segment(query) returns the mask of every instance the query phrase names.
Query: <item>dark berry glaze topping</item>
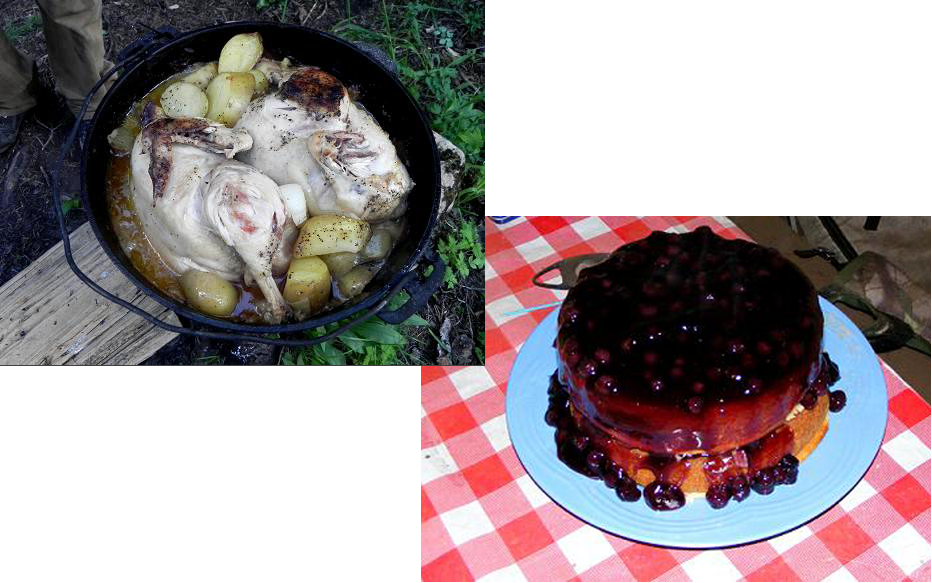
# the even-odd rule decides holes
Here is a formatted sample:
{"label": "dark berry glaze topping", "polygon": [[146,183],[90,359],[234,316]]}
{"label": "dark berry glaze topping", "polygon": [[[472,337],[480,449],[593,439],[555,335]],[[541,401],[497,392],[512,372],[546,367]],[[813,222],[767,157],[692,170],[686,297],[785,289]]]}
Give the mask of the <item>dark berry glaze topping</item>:
{"label": "dark berry glaze topping", "polygon": [[777,428],[816,381],[834,371],[822,371],[826,359],[820,358],[823,320],[815,290],[803,273],[776,251],[745,241],[723,239],[704,226],[689,234],[652,233],[648,238],[620,247],[603,263],[583,270],[577,284],[570,290],[559,315],[558,349],[561,375],[567,385],[573,406],[593,425],[623,445],[658,455],[672,455],[692,452],[723,453],[764,437]]}

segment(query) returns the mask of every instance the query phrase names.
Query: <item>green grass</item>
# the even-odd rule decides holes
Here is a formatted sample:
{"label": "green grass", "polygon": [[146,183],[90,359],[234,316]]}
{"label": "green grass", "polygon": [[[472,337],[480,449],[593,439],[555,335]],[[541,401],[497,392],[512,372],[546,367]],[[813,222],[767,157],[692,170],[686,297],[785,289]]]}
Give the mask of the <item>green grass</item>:
{"label": "green grass", "polygon": [[4,26],[3,31],[9,41],[14,42],[21,37],[38,29],[41,23],[40,13],[36,12],[20,22],[11,22]]}

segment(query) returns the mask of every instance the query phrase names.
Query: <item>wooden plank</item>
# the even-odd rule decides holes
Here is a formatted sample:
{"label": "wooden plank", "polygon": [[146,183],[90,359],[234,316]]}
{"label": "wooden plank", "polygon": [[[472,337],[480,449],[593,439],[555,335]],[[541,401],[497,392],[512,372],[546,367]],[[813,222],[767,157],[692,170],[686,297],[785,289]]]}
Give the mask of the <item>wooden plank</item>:
{"label": "wooden plank", "polygon": [[[139,364],[176,336],[157,327],[100,296],[83,283],[72,273],[65,260],[63,246],[60,242],[0,288],[0,364]],[[109,259],[86,223],[77,229],[70,237],[73,254],[78,265],[94,281],[109,291],[169,323],[179,325],[176,315],[146,296],[117,269]]]}

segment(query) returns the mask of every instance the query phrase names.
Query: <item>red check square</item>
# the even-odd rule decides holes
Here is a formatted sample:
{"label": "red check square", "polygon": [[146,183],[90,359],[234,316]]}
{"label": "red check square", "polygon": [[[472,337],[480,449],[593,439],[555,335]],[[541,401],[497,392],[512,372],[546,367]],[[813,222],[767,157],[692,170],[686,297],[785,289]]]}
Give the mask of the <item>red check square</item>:
{"label": "red check square", "polygon": [[746,581],[780,581],[785,582],[802,580],[798,576],[786,563],[782,558],[778,557],[776,559],[746,576]]}
{"label": "red check square", "polygon": [[849,516],[845,515],[826,528],[816,533],[817,536],[842,564],[847,563],[861,554],[873,545],[873,541]]}
{"label": "red check square", "polygon": [[493,455],[469,467],[462,470],[462,474],[469,484],[478,499],[500,488],[513,480],[512,476],[500,459],[498,455]]}
{"label": "red check square", "polygon": [[929,507],[929,492],[911,475],[907,474],[883,490],[882,495],[908,522]]}
{"label": "red check square", "polygon": [[565,226],[569,223],[567,221],[564,217],[548,216],[540,216],[534,218],[530,221],[542,236]]}
{"label": "red check square", "polygon": [[671,553],[666,549],[645,545],[633,545],[620,552],[619,556],[637,580],[645,581],[654,580],[676,566],[677,562]]}
{"label": "red check square", "polygon": [[911,390],[907,389],[902,391],[889,401],[889,405],[890,411],[908,427],[910,427],[923,420],[929,416],[929,405],[917,394]]}
{"label": "red check square", "polygon": [[520,560],[554,542],[551,536],[536,512],[529,512],[523,516],[499,528],[498,532],[516,560]]}
{"label": "red check square", "polygon": [[427,520],[433,517],[437,514],[435,509],[424,489],[422,487],[421,491],[422,497],[422,523]]}
{"label": "red check square", "polygon": [[438,432],[444,440],[460,434],[476,426],[476,423],[464,402],[462,402],[439,410],[429,415],[431,421]]}
{"label": "red check square", "polygon": [[441,556],[430,563],[422,567],[422,581],[470,581],[474,580],[470,572],[462,558],[458,550],[454,549]]}

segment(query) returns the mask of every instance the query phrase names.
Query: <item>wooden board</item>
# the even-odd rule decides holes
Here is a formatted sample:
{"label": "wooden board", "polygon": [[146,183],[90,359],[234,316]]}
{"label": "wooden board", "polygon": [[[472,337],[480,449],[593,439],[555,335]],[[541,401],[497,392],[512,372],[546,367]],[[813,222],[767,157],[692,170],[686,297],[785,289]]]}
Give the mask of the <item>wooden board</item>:
{"label": "wooden board", "polygon": [[[64,255],[63,246],[60,242],[0,288],[0,364],[139,364],[176,336],[157,327],[100,296],[79,280],[68,267]],[[89,224],[85,223],[70,236],[71,246],[77,265],[102,287],[167,322],[179,326],[176,315],[147,297],[114,266],[94,236]]]}

